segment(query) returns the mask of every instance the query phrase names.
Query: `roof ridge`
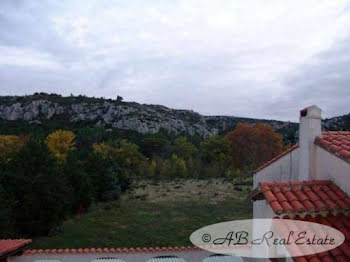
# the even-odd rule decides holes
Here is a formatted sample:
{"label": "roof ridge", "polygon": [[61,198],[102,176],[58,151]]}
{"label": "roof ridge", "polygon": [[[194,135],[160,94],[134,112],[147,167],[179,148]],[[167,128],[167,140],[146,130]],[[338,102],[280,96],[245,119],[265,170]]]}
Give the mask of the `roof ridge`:
{"label": "roof ridge", "polygon": [[313,184],[320,185],[325,185],[334,184],[333,181],[329,180],[316,179],[314,180],[300,180],[280,181],[275,181],[277,180],[271,181],[263,181],[259,182],[259,185],[263,186],[267,185],[268,186],[274,186],[295,185],[315,185]]}
{"label": "roof ridge", "polygon": [[293,213],[283,213],[279,215],[276,215],[272,218],[288,218],[290,219],[299,218],[303,219],[308,217],[311,218],[327,218],[331,216],[340,216],[342,215],[350,218],[350,212],[345,210],[338,210],[340,211],[335,211],[317,212],[313,212]]}
{"label": "roof ridge", "polygon": [[100,248],[93,247],[85,248],[64,248],[54,249],[56,248],[50,249],[30,249],[25,251],[24,254],[30,255],[35,254],[72,254],[95,253],[123,253],[146,252],[163,252],[186,251],[197,251],[202,250],[195,246],[171,246],[169,247],[130,247],[128,248],[124,247],[106,248],[108,247]]}
{"label": "roof ridge", "polygon": [[282,157],[293,151],[298,148],[299,148],[299,146],[298,144],[294,144],[287,149],[276,156],[270,160],[266,162],[259,167],[253,171],[253,174],[255,174],[261,170],[268,166]]}
{"label": "roof ridge", "polygon": [[350,134],[350,131],[322,131],[322,134],[329,134],[327,133],[334,134]]}

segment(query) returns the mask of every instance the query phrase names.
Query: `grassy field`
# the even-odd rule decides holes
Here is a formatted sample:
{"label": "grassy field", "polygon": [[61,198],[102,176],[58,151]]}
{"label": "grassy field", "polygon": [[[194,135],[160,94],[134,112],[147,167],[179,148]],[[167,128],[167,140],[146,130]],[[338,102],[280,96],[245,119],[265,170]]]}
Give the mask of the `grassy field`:
{"label": "grassy field", "polygon": [[137,185],[119,201],[110,202],[93,206],[90,212],[82,216],[67,220],[64,224],[64,232],[55,236],[35,239],[32,248],[63,248],[68,247],[72,248],[85,247],[132,247],[155,246],[175,246],[190,245],[189,237],[192,232],[199,228],[211,224],[236,219],[242,219],[251,217],[251,203],[246,199],[246,195],[249,191],[249,187],[236,187],[225,182],[184,181],[176,183],[164,183],[152,185],[143,183]]}

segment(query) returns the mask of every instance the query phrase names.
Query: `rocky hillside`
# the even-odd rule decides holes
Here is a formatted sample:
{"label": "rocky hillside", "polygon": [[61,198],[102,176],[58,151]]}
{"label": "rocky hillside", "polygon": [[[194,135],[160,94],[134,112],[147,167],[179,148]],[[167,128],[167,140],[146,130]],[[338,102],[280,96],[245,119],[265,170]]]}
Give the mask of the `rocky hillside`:
{"label": "rocky hillside", "polygon": [[271,120],[261,120],[228,116],[203,116],[191,110],[180,110],[172,109],[159,105],[148,105],[131,102],[123,102],[121,98],[116,100],[99,98],[91,98],[83,96],[76,96],[64,97],[54,94],[37,93],[30,96],[12,96],[0,97],[0,118],[4,121],[24,121],[28,123],[39,124],[51,121],[59,120],[68,123],[79,123],[88,126],[103,126],[107,129],[117,128],[116,129],[132,130],[142,133],[155,133],[161,129],[177,134],[184,133],[192,135],[197,134],[204,138],[206,138],[213,134],[224,133],[235,128],[236,125],[241,122],[261,122],[271,124],[286,137],[289,135],[293,136],[298,127],[297,123],[286,122]]}
{"label": "rocky hillside", "polygon": [[322,124],[322,128],[325,130],[334,131],[349,131],[350,129],[350,112],[349,114],[341,116],[339,116],[323,120]]}

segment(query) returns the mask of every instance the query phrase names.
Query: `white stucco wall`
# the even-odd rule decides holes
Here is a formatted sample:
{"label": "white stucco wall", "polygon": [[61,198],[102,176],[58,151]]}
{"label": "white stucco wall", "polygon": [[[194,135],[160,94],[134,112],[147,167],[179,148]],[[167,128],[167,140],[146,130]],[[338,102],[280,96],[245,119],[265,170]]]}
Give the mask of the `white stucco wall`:
{"label": "white stucco wall", "polygon": [[297,148],[292,151],[258,172],[254,176],[254,188],[257,187],[259,182],[266,181],[290,181],[297,180],[298,176],[299,168],[299,148]]}
{"label": "white stucco wall", "polygon": [[263,200],[257,200],[253,202],[253,217],[256,218],[272,218],[277,215],[275,214],[270,206],[265,199]]}
{"label": "white stucco wall", "polygon": [[316,179],[323,180],[331,180],[345,192],[350,196],[350,164],[331,153],[318,146],[317,145],[316,154]]}
{"label": "white stucco wall", "polygon": [[266,200],[258,200],[253,202],[253,218],[274,218],[276,215]]}
{"label": "white stucco wall", "polygon": [[[316,145],[315,156],[315,168],[316,174],[314,179],[321,180],[331,180],[350,196],[350,163],[347,162],[324,149]],[[299,164],[299,147],[258,172],[254,176],[254,188],[257,187],[259,182],[266,181],[296,181],[301,180],[298,178]]]}

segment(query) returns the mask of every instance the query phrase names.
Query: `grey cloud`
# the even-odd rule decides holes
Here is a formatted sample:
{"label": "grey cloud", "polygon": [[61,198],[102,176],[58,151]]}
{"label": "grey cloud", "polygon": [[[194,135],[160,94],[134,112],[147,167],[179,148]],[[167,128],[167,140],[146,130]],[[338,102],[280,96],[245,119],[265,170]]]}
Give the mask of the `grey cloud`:
{"label": "grey cloud", "polygon": [[283,95],[279,97],[279,102],[274,103],[270,108],[278,108],[278,104],[281,110],[280,114],[288,116],[288,112],[291,108],[295,111],[306,106],[313,104],[319,105],[324,111],[325,117],[332,117],[338,115],[350,113],[350,38],[346,38],[336,43],[328,50],[319,54],[312,59],[313,63],[309,63],[302,65],[285,77],[283,84],[286,86],[286,91]]}
{"label": "grey cloud", "polygon": [[[329,117],[349,112],[349,94],[350,38],[339,42],[339,37],[331,30],[342,29],[347,22],[350,27],[350,22],[345,19],[349,11],[347,6],[339,10],[329,2],[331,6],[326,5],[317,11],[314,20],[309,20],[308,12],[316,12],[314,8],[302,10],[294,8],[298,13],[288,13],[288,5],[301,5],[303,0],[286,2],[286,8],[271,6],[253,13],[250,6],[236,12],[234,1],[226,8],[222,7],[226,2],[207,1],[192,2],[184,1],[158,4],[133,1],[22,1],[2,0],[0,4],[0,47],[15,53],[8,57],[18,60],[14,63],[0,63],[0,95],[11,94],[27,94],[35,92],[52,92],[67,95],[71,93],[110,97],[121,95],[126,99],[146,103],[163,104],[170,107],[193,109],[204,114],[218,114],[289,120],[295,120],[299,109],[310,104],[319,104]],[[26,62],[21,65],[21,56],[16,57],[16,49],[25,50]],[[329,47],[321,42],[332,38],[334,43]],[[58,66],[48,68],[49,61]],[[30,56],[37,63],[29,64]],[[324,26],[330,24],[334,27],[330,30]],[[292,32],[295,28],[295,34],[291,35],[284,32]],[[337,21],[342,14],[345,20]],[[349,35],[350,31],[346,30],[342,34]],[[49,60],[41,63],[40,58]]]}

